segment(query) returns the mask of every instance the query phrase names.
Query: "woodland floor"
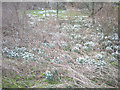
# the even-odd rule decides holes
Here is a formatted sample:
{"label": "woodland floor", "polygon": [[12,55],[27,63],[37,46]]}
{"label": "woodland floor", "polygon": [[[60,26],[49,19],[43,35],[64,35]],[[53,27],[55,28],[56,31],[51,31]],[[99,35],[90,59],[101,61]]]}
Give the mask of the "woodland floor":
{"label": "woodland floor", "polygon": [[30,28],[29,32],[24,30],[23,35],[23,39],[31,46],[14,47],[10,44],[11,40],[10,41],[11,36],[8,31],[8,35],[4,37],[3,48],[2,53],[3,51],[2,74],[3,88],[40,88],[86,88],[84,87],[91,88],[114,88],[118,87],[117,83],[118,75],[118,62],[117,55],[120,55],[118,52],[119,47],[118,44],[118,36],[116,32],[111,33],[107,34],[107,35],[103,33],[102,26],[97,21],[95,26],[92,23],[92,19],[88,15],[88,14],[84,12],[80,13],[80,11],[75,11],[71,13],[69,11],[61,10],[59,12],[59,19],[56,18],[56,10],[48,10],[45,18],[45,11],[39,10],[34,11],[30,10],[32,11],[27,11],[27,16],[29,17],[28,26]]}

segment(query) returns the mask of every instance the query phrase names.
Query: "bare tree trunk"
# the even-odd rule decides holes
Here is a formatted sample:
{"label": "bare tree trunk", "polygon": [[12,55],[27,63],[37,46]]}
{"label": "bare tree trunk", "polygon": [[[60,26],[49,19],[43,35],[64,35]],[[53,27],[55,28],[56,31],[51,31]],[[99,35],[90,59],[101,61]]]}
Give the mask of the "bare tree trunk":
{"label": "bare tree trunk", "polygon": [[119,41],[120,39],[120,6],[119,4],[118,13],[118,31]]}
{"label": "bare tree trunk", "polygon": [[58,1],[57,3],[57,19],[58,17]]}
{"label": "bare tree trunk", "polygon": [[[118,5],[118,31],[119,41],[120,39],[120,3],[118,3],[119,7]],[[118,80],[118,86],[120,89],[120,70],[118,72],[118,77],[119,75]],[[118,61],[118,68],[120,69],[120,61]],[[118,60],[120,60],[120,55],[118,55]],[[120,49],[118,49],[118,52],[120,52]],[[120,45],[119,43],[118,45]]]}
{"label": "bare tree trunk", "polygon": [[102,10],[103,6],[103,2],[101,2],[101,7],[93,14],[95,15],[100,11]]}
{"label": "bare tree trunk", "polygon": [[45,9],[45,18],[46,16],[46,7]]}
{"label": "bare tree trunk", "polygon": [[16,14],[17,19],[17,23],[20,24],[19,15],[18,16],[18,11],[17,7],[19,6],[18,2],[14,4],[14,6]]}
{"label": "bare tree trunk", "polygon": [[90,3],[84,3],[84,6],[85,4],[87,8],[90,12],[91,10],[89,4]]}
{"label": "bare tree trunk", "polygon": [[94,13],[94,2],[92,2],[92,23],[95,24],[95,20]]}

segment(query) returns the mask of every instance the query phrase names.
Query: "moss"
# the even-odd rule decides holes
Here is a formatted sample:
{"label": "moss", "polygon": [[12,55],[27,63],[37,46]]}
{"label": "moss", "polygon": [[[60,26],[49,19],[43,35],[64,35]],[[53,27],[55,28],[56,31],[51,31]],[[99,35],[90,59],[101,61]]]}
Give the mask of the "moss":
{"label": "moss", "polygon": [[68,77],[64,78],[68,81],[73,81],[73,79]]}
{"label": "moss", "polygon": [[118,63],[117,62],[116,62],[109,63],[113,66],[118,66]]}
{"label": "moss", "polygon": [[[88,13],[87,12],[82,12],[82,13],[78,11],[72,11],[72,13],[70,13],[70,11],[65,11],[65,10],[59,10],[58,14],[59,13],[59,17],[60,19],[67,19],[66,16],[71,16],[73,18],[74,16],[84,16],[84,15],[88,15]],[[44,11],[45,12],[44,10],[27,10],[26,13],[29,13],[33,15],[37,15],[38,18],[41,18],[46,16],[43,16],[45,13],[42,14],[38,14],[39,11]],[[50,12],[47,14],[52,15],[53,14],[56,15],[56,12]],[[64,13],[60,11],[65,11]],[[33,12],[35,11],[36,13]],[[46,17],[47,17],[47,16]]]}
{"label": "moss", "polygon": [[93,78],[91,81],[94,83],[103,82],[104,80],[104,79],[96,77],[97,78]]}
{"label": "moss", "polygon": [[[34,82],[37,82],[37,79],[36,81],[32,81],[34,80],[34,76],[29,76],[29,77],[25,75],[20,75],[22,76],[19,75],[15,75],[17,76],[12,76],[8,77],[10,76],[6,77],[4,75],[3,79],[2,83],[3,82],[2,86],[3,84],[3,88],[7,88],[5,87],[10,88],[21,88],[30,87],[34,85]],[[13,74],[14,74],[14,73],[13,72]]]}
{"label": "moss", "polygon": [[45,82],[49,84],[59,84],[62,83],[58,80],[60,79],[53,80],[55,81],[50,81],[46,79],[44,79],[40,82]]}
{"label": "moss", "polygon": [[60,81],[48,81],[49,84],[60,84]]}
{"label": "moss", "polygon": [[71,86],[67,85],[65,85],[65,88],[73,88]]}
{"label": "moss", "polygon": [[3,88],[19,88],[24,87],[18,84],[20,83],[17,83],[17,81],[15,79],[4,77],[2,82],[3,82],[2,86],[3,84]]}
{"label": "moss", "polygon": [[43,84],[37,87],[38,88],[44,88],[48,85],[45,84]]}
{"label": "moss", "polygon": [[106,83],[107,85],[115,87],[115,82],[113,81],[107,81]]}
{"label": "moss", "polygon": [[65,51],[71,51],[71,47],[70,46],[66,46],[65,49]]}

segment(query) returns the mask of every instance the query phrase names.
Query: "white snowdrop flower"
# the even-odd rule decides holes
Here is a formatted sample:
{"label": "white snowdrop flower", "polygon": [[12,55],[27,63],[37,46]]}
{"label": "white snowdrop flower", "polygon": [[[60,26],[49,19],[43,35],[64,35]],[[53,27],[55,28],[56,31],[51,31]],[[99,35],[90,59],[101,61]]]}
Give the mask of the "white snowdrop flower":
{"label": "white snowdrop flower", "polygon": [[113,52],[112,55],[113,56],[115,56],[117,54]]}
{"label": "white snowdrop flower", "polygon": [[115,53],[118,55],[120,55],[120,52],[116,51]]}
{"label": "white snowdrop flower", "polygon": [[112,39],[114,40],[118,40],[118,34],[116,33],[112,35]]}
{"label": "white snowdrop flower", "polygon": [[102,40],[104,38],[104,34],[102,33],[101,32],[99,38],[100,36],[100,40]]}
{"label": "white snowdrop flower", "polygon": [[67,43],[65,41],[61,41],[61,43],[63,46],[67,46]]}
{"label": "white snowdrop flower", "polygon": [[115,45],[114,48],[118,50],[119,46]]}
{"label": "white snowdrop flower", "polygon": [[101,54],[97,54],[96,57],[98,59],[103,59],[103,55]]}
{"label": "white snowdrop flower", "polygon": [[82,36],[81,35],[77,35],[76,34],[75,39],[80,39]]}
{"label": "white snowdrop flower", "polygon": [[105,61],[99,61],[99,62],[98,66],[99,64],[103,66],[107,64]]}
{"label": "white snowdrop flower", "polygon": [[46,71],[46,75],[51,74],[51,72],[47,70]]}
{"label": "white snowdrop flower", "polygon": [[89,47],[87,46],[83,46],[84,51],[85,50],[89,50]]}
{"label": "white snowdrop flower", "polygon": [[76,44],[77,47],[81,48],[83,46],[80,44]]}
{"label": "white snowdrop flower", "polygon": [[89,42],[87,42],[83,45],[87,46],[91,46],[94,47],[95,45],[95,43],[91,41]]}
{"label": "white snowdrop flower", "polygon": [[109,50],[107,51],[112,50],[112,48],[108,46],[107,48],[106,46],[106,50]]}
{"label": "white snowdrop flower", "polygon": [[6,52],[8,53],[9,51],[8,47],[6,47],[3,49],[2,50],[3,53]]}
{"label": "white snowdrop flower", "polygon": [[106,37],[105,35],[105,39],[108,39],[107,35]]}
{"label": "white snowdrop flower", "polygon": [[74,51],[78,50],[79,52],[79,47],[74,47],[73,49]]}

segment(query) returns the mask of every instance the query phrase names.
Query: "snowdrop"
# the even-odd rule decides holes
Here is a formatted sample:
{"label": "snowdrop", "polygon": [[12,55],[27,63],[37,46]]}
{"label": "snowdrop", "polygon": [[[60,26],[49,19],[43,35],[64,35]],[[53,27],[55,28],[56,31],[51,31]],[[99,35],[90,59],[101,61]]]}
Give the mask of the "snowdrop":
{"label": "snowdrop", "polygon": [[100,66],[105,66],[107,63],[104,61],[100,61],[96,64]]}
{"label": "snowdrop", "polygon": [[89,47],[87,46],[83,46],[83,49],[87,51],[89,50]]}
{"label": "snowdrop", "polygon": [[107,41],[103,41],[102,44],[106,46],[109,46],[113,43],[109,40]]}
{"label": "snowdrop", "polygon": [[49,71],[47,70],[45,74],[46,74],[46,79],[51,80],[53,79],[53,74]]}
{"label": "snowdrop", "polygon": [[[7,55],[6,56],[10,58],[12,57],[17,58],[30,59],[32,59],[36,56],[31,52],[28,52],[27,48],[23,47],[20,48],[16,47],[14,49],[10,50],[6,48],[4,49],[7,50]],[[34,50],[33,48],[32,52],[33,50]]]}
{"label": "snowdrop", "polygon": [[76,59],[76,63],[77,62],[80,64],[89,64],[99,66],[105,66],[107,63],[104,61],[95,61],[95,59],[87,58],[89,57],[83,58],[84,57],[80,57]]}
{"label": "snowdrop", "polygon": [[67,46],[67,43],[65,41],[61,41],[62,46]]}
{"label": "snowdrop", "polygon": [[75,39],[80,39],[82,36],[81,35],[77,35],[76,34]]}
{"label": "snowdrop", "polygon": [[75,47],[77,46],[73,47],[73,51],[76,52],[80,51],[79,50],[79,47]]}
{"label": "snowdrop", "polygon": [[97,34],[99,35],[100,40],[102,40],[104,38],[104,34],[102,33]]}
{"label": "snowdrop", "polygon": [[116,45],[112,47],[114,47],[114,48],[118,50],[119,46]]}
{"label": "snowdrop", "polygon": [[111,51],[112,51],[112,48],[108,46],[107,48],[106,46],[106,50]]}
{"label": "snowdrop", "polygon": [[81,63],[83,63],[85,59],[82,57],[80,57],[76,59],[76,62]]}
{"label": "snowdrop", "polygon": [[116,57],[117,55],[117,53],[116,53],[118,50],[113,51],[115,50],[111,50],[112,56]]}
{"label": "snowdrop", "polygon": [[77,47],[81,48],[83,46],[80,44],[76,44],[76,48]]}
{"label": "snowdrop", "polygon": [[103,59],[103,55],[101,54],[97,54],[95,57],[100,60]]}
{"label": "snowdrop", "polygon": [[9,50],[6,46],[3,50],[2,48],[2,52],[4,53],[7,52],[8,54]]}
{"label": "snowdrop", "polygon": [[116,33],[112,35],[112,40],[118,40],[118,34]]}
{"label": "snowdrop", "polygon": [[89,42],[87,42],[83,45],[93,47],[95,46],[95,43],[91,41]]}

